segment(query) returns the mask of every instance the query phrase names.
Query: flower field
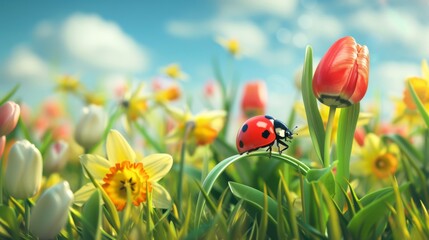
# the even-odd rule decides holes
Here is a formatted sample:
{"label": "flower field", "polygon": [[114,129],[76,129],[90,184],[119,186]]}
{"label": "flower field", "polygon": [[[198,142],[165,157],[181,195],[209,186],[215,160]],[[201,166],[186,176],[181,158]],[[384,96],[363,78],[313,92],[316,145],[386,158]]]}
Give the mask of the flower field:
{"label": "flower field", "polygon": [[[61,95],[62,101],[45,101],[38,110],[32,109],[17,97],[18,85],[0,97],[0,239],[429,239],[429,191],[427,179],[429,172],[426,162],[429,158],[429,68],[426,60],[422,60],[422,72],[410,73],[410,78],[404,79],[402,98],[392,102],[393,118],[386,120],[380,116],[380,109],[363,107],[361,102],[366,96],[371,68],[371,55],[376,49],[369,49],[349,35],[335,41],[316,65],[313,59],[313,49],[309,45],[303,53],[302,74],[297,78],[296,91],[298,96],[291,109],[276,109],[289,117],[282,119],[267,111],[268,88],[263,80],[251,81],[239,86],[216,61],[213,65],[213,80],[203,88],[205,109],[194,112],[181,83],[188,77],[178,63],[162,67],[163,79],[116,86],[114,96],[89,90],[78,78],[66,75],[57,78],[54,94]],[[231,61],[239,61],[240,43],[234,39],[223,39],[218,42],[228,52]],[[83,106],[77,118],[71,117],[69,99],[78,100]],[[234,104],[239,106],[238,114],[234,112]]]}

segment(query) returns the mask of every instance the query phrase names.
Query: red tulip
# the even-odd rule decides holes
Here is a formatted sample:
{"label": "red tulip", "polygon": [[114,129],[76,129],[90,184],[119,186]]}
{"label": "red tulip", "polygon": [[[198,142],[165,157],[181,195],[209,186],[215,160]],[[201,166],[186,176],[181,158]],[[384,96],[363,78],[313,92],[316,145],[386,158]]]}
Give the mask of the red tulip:
{"label": "red tulip", "polygon": [[357,44],[353,37],[347,36],[338,40],[331,46],[318,65],[313,78],[313,91],[318,100],[326,105],[336,107],[346,107],[360,101],[366,93],[368,85],[369,67],[369,52],[367,46]]}
{"label": "red tulip", "polygon": [[257,115],[261,115],[265,113],[267,98],[267,91],[266,87],[265,82],[261,81],[252,81],[245,84],[241,103],[241,107],[242,111],[247,118]]}

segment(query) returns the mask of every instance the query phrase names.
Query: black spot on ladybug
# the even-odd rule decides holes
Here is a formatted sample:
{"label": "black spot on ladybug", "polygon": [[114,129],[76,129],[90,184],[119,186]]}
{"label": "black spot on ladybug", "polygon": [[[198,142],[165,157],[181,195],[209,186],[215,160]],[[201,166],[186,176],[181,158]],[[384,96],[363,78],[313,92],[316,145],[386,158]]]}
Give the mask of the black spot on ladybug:
{"label": "black spot on ladybug", "polygon": [[242,148],[244,147],[244,144],[240,139],[239,143],[239,147]]}
{"label": "black spot on ladybug", "polygon": [[242,132],[246,132],[248,128],[248,124],[244,124],[246,125],[243,125],[242,130]]}
{"label": "black spot on ladybug", "polygon": [[264,130],[266,131],[262,132],[262,137],[266,139],[270,136],[270,132],[268,130]]}

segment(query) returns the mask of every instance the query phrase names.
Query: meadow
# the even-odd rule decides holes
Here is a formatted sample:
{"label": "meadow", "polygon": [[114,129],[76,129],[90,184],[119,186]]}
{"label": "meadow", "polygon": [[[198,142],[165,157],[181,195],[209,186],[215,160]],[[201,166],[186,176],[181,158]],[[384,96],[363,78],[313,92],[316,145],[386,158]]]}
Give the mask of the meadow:
{"label": "meadow", "polygon": [[[335,41],[317,65],[313,65],[312,46],[306,46],[302,71],[297,80],[296,89],[299,96],[291,109],[281,109],[289,118],[265,117],[268,93],[263,80],[249,82],[239,87],[216,61],[213,65],[213,81],[203,89],[207,108],[199,112],[192,112],[185,101],[187,92],[181,88],[182,79],[186,77],[176,63],[163,68],[164,79],[158,81],[118,86],[113,96],[91,91],[76,77],[65,75],[56,79],[55,93],[64,96],[65,101],[45,101],[38,109],[31,109],[16,96],[19,84],[0,97],[0,239],[429,239],[429,196],[427,179],[429,174],[426,162],[429,157],[429,68],[426,61],[422,59],[422,72],[404,80],[403,98],[392,102],[393,118],[386,120],[380,118],[380,108],[362,109],[360,102],[365,98],[368,83],[377,79],[369,79],[370,51],[348,35]],[[67,102],[69,98],[77,99],[85,106],[77,118],[71,118]],[[232,39],[223,43],[233,62],[239,51],[239,43]],[[232,106],[238,102],[240,112],[234,115]],[[304,124],[296,125],[301,117]]]}

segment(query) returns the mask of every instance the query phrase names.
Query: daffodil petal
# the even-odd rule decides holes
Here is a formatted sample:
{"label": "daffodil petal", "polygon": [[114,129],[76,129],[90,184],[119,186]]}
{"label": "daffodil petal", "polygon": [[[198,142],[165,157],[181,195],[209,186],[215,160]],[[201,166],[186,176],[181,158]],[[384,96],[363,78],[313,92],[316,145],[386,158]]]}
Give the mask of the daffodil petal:
{"label": "daffodil petal", "polygon": [[172,200],[170,195],[166,189],[157,183],[155,183],[151,186],[153,186],[152,197],[152,202],[154,207],[156,208],[167,209],[171,207],[172,205]]}
{"label": "daffodil petal", "polygon": [[111,130],[107,138],[106,148],[107,154],[109,161],[113,162],[114,163],[119,163],[125,161],[135,162],[135,158],[136,156],[134,151],[133,150],[121,134],[116,130]]}
{"label": "daffodil petal", "polygon": [[142,161],[144,168],[146,172],[149,176],[151,182],[155,182],[157,181],[166,175],[170,170],[172,166],[173,162],[173,160],[171,156],[167,154],[152,154],[142,159]]}
{"label": "daffodil petal", "polygon": [[81,164],[84,166],[95,179],[99,180],[103,179],[106,174],[107,172],[108,174],[109,169],[113,164],[107,160],[99,156],[90,154],[85,154],[80,157]]}
{"label": "daffodil petal", "polygon": [[93,184],[91,183],[87,183],[74,193],[74,204],[80,207],[81,206],[86,202],[93,193],[95,190],[95,188]]}

